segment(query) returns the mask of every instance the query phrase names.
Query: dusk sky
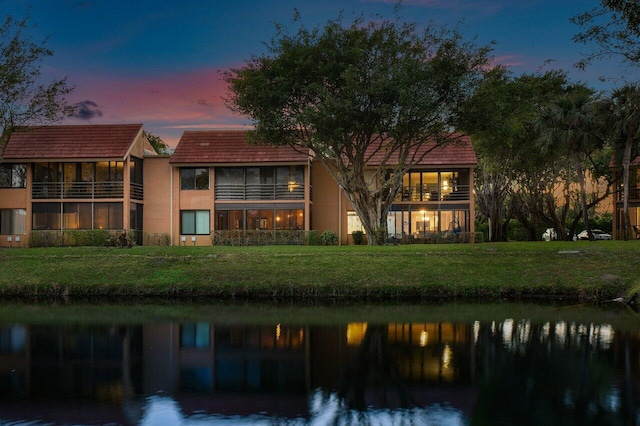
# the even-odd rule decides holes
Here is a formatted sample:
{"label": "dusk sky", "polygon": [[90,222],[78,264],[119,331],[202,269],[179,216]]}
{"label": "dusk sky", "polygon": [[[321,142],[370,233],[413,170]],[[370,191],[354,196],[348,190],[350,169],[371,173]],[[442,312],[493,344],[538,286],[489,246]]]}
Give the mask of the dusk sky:
{"label": "dusk sky", "polygon": [[[31,24],[38,26],[30,32],[37,41],[49,36],[48,46],[55,54],[42,65],[48,79],[66,77],[75,90],[69,101],[83,105],[79,117],[68,120],[69,124],[144,123],[144,128],[174,147],[184,130],[211,129],[240,129],[250,124],[246,118],[233,115],[224,105],[225,86],[221,79],[221,72],[231,67],[238,67],[252,57],[265,51],[263,44],[275,34],[274,23],[289,25],[297,8],[305,25],[314,27],[338,16],[342,10],[348,23],[354,15],[391,17],[394,0],[249,0],[241,1],[189,0],[185,2],[154,0],[0,0],[0,14],[23,18],[31,7]],[[586,83],[599,90],[608,90],[621,84],[620,78],[638,80],[637,72],[615,68],[615,61],[597,64],[585,71],[574,70],[573,65],[588,48],[571,41],[579,29],[568,18],[598,5],[599,0],[404,0],[400,15],[406,20],[423,23],[433,20],[439,24],[454,25],[462,20],[462,32],[469,37],[477,36],[478,43],[485,44],[494,41],[495,62],[509,65],[514,73],[534,72],[542,67],[569,71],[572,79]],[[609,78],[605,83],[599,81],[600,75]]]}

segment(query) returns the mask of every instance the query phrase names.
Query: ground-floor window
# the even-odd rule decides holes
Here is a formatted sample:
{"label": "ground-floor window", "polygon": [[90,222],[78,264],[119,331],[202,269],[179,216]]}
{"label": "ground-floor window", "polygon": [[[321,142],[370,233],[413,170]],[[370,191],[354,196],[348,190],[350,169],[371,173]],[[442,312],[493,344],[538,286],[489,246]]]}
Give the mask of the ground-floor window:
{"label": "ground-floor window", "polygon": [[394,210],[389,212],[387,220],[387,224],[389,236],[400,237],[411,235],[417,236],[447,232],[455,234],[467,232],[470,230],[470,214],[469,210],[431,210],[426,207],[416,206],[394,206]]}
{"label": "ground-floor window", "polygon": [[285,209],[273,208],[267,208],[221,209],[216,210],[215,230],[300,230],[304,229],[304,209]]}
{"label": "ground-floor window", "polygon": [[354,231],[358,231],[365,232],[365,231],[360,218],[355,211],[347,211],[347,229],[348,235],[351,235]]}
{"label": "ground-floor window", "polygon": [[72,202],[70,203],[33,203],[32,208],[33,223],[32,224],[34,230],[88,229],[123,230],[123,203],[76,203]]}
{"label": "ground-floor window", "polygon": [[180,212],[181,216],[181,235],[210,235],[210,210],[184,210]]}
{"label": "ground-floor window", "polygon": [[0,209],[0,235],[26,234],[26,210],[22,209]]}

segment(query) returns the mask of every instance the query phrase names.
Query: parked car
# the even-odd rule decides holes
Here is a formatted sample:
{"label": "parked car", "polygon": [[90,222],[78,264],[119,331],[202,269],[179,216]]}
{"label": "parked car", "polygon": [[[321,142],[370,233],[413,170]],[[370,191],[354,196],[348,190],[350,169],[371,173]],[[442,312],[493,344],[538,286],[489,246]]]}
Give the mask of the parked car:
{"label": "parked car", "polygon": [[[594,237],[595,240],[611,240],[612,238],[611,234],[605,232],[599,229],[592,229],[592,233]],[[586,229],[578,234],[578,239],[581,240],[588,240],[589,238]]]}
{"label": "parked car", "polygon": [[554,228],[547,228],[542,235],[542,240],[544,241],[548,241],[557,240],[557,233]]}

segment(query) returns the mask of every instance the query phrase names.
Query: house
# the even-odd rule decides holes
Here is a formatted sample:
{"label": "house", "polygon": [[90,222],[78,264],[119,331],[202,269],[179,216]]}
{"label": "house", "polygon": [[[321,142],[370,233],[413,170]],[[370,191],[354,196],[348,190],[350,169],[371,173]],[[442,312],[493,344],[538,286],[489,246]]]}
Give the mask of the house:
{"label": "house", "polygon": [[32,233],[43,230],[52,231],[75,230],[142,230],[144,200],[143,163],[145,156],[153,155],[155,151],[143,134],[142,124],[110,125],[56,126],[40,126],[17,129],[8,140],[0,170],[0,247],[24,247]]}
{"label": "house", "polygon": [[[612,179],[618,183],[612,195],[613,214],[612,235],[614,239],[624,239],[624,214],[623,171],[618,159],[614,156],[610,162],[609,166],[612,171]],[[640,155],[631,161],[629,172],[629,193],[628,205],[629,215],[632,232],[629,238],[640,238]]]}
{"label": "house", "polygon": [[[134,230],[138,244],[207,245],[224,235],[287,234],[330,230],[336,233],[340,244],[350,244],[353,230],[363,230],[359,218],[348,200],[325,168],[307,150],[246,144],[246,131],[188,131],[183,134],[172,155],[157,155],[143,135],[141,125],[100,125],[96,126],[53,126],[22,129],[13,135],[6,149],[1,171],[0,208],[2,223],[0,230],[0,246],[24,246],[30,234],[42,230]],[[431,151],[403,177],[403,184],[387,218],[389,237],[397,240],[432,239],[441,236],[474,235],[473,172],[477,159],[469,138],[461,137],[455,142],[442,147],[422,146]],[[375,157],[370,166],[377,166]]]}

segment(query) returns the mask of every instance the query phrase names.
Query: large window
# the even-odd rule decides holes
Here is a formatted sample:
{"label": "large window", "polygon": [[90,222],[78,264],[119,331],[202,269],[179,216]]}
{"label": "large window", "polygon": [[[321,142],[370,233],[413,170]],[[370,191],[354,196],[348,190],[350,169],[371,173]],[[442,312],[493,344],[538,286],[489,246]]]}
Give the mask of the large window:
{"label": "large window", "polygon": [[123,204],[115,202],[113,203],[88,203],[33,203],[32,207],[33,215],[33,230],[42,230],[81,229],[90,229],[123,230]]}
{"label": "large window", "polygon": [[0,234],[4,235],[25,234],[26,230],[26,211],[23,209],[0,209]]}
{"label": "large window", "polygon": [[92,203],[63,203],[63,229],[92,229]]}
{"label": "large window", "polygon": [[33,221],[32,225],[34,230],[61,230],[61,209],[62,205],[59,203],[33,203],[32,208],[32,215]]}
{"label": "large window", "polygon": [[210,211],[206,210],[185,210],[181,212],[181,235],[206,235],[210,234]]}
{"label": "large window", "polygon": [[205,190],[209,189],[209,168],[181,168],[181,190]]}
{"label": "large window", "polygon": [[0,164],[0,188],[26,188],[26,164]]}
{"label": "large window", "polygon": [[94,229],[102,229],[119,230],[123,229],[123,203],[94,203]]}
{"label": "large window", "polygon": [[215,230],[304,230],[304,209],[292,209],[270,208],[255,209],[247,208],[248,209],[226,210],[216,210],[215,215]]}

